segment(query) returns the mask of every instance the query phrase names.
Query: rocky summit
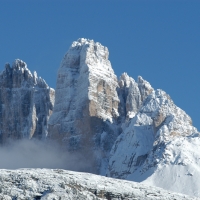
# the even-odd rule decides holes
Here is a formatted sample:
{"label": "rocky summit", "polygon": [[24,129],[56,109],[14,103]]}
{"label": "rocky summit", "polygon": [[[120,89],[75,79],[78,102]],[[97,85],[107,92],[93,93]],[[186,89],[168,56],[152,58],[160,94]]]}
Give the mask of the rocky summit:
{"label": "rocky summit", "polygon": [[117,92],[118,82],[110,63],[108,59],[109,54],[108,49],[99,43],[96,43],[92,40],[80,39],[73,43],[64,57],[60,67],[58,71],[56,88],[55,93],[55,103],[52,115],[49,120],[49,137],[58,140],[60,140],[65,143],[69,151],[79,151],[88,160],[89,156],[91,163],[91,170],[94,172],[99,173],[101,167],[108,163],[107,158],[112,146],[120,132],[118,129],[121,128],[117,124],[117,119],[119,116],[118,110],[119,98]]}
{"label": "rocky summit", "polygon": [[140,76],[135,80],[124,72],[118,79],[113,70],[110,62],[108,48],[92,40],[82,38],[73,42],[63,59],[58,70],[54,101],[54,90],[48,87],[44,80],[37,77],[36,72],[32,75],[23,61],[17,59],[12,66],[6,64],[6,68],[0,75],[1,88],[0,93],[0,115],[1,119],[0,130],[0,136],[2,144],[10,137],[14,139],[26,137],[46,138],[58,142],[69,153],[74,156],[78,155],[89,166],[86,171],[117,178],[146,183],[166,189],[194,196],[200,197],[200,134],[192,124],[192,120],[181,108],[177,107],[168,94],[160,89],[154,89],[151,84]]}
{"label": "rocky summit", "polygon": [[52,113],[54,102],[54,89],[50,88],[42,78],[38,77],[36,71],[32,74],[28,68],[26,63],[18,59],[17,58],[11,67],[9,64],[5,64],[5,69],[0,75],[0,143],[4,143],[11,139],[31,138],[33,137],[41,139],[47,137],[47,125],[49,117]]}
{"label": "rocky summit", "polygon": [[109,53],[107,47],[102,46],[99,42],[96,43],[92,40],[84,39],[80,39],[73,43],[64,57],[59,68],[57,78],[57,83],[55,93],[55,102],[54,109],[49,121],[49,137],[56,140],[60,140],[65,143],[69,151],[78,151],[85,156],[87,160],[90,157],[92,172],[103,174],[105,174],[107,169],[109,154],[114,143],[122,131],[122,124],[127,120],[131,118],[136,114],[145,98],[153,91],[153,89],[150,84],[139,76],[137,82],[136,82],[124,72],[118,81],[109,61]]}

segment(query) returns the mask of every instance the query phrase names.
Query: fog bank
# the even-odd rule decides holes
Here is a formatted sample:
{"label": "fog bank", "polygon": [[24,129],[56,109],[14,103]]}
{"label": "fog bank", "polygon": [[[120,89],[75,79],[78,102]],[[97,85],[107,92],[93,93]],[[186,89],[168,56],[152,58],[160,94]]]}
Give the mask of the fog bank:
{"label": "fog bank", "polygon": [[48,142],[36,140],[32,140],[22,139],[24,140],[11,141],[7,144],[3,146],[0,146],[0,169],[7,169],[30,168],[53,168],[66,169],[76,171],[89,171],[90,166],[90,162],[86,162],[84,158],[80,155],[76,153],[70,153],[65,150],[59,146],[56,142],[48,141]]}

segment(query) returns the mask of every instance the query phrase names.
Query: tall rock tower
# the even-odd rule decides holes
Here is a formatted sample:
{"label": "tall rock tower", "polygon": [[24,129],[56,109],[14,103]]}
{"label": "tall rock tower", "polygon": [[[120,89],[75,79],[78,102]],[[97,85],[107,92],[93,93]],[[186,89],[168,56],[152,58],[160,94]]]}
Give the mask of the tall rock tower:
{"label": "tall rock tower", "polygon": [[107,47],[102,46],[100,43],[96,43],[92,40],[85,39],[81,38],[73,43],[64,57],[59,68],[57,78],[57,83],[55,93],[55,104],[52,115],[49,121],[49,137],[60,141],[65,144],[69,151],[81,152],[81,154],[91,158],[94,168],[100,170],[99,167],[105,165],[107,156],[118,134],[117,123],[119,98],[117,92],[118,82],[110,63],[108,59],[109,53]]}
{"label": "tall rock tower", "polygon": [[35,71],[33,75],[27,67],[26,63],[18,59],[13,63],[12,67],[8,64],[6,64],[5,69],[0,75],[0,143],[5,143],[9,139],[13,139],[30,138],[35,137],[39,139],[46,137],[47,133],[47,122],[52,112],[54,101],[54,90],[47,85],[45,81],[41,78],[37,76]]}

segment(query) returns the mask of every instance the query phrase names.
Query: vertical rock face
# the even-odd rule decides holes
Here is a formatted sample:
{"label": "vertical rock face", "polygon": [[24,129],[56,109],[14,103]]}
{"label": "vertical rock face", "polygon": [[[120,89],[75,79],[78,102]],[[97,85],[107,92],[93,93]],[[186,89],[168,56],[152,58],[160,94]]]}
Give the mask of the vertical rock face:
{"label": "vertical rock face", "polygon": [[18,59],[13,63],[12,67],[8,64],[6,64],[5,69],[0,75],[0,142],[3,143],[10,139],[30,138],[34,137],[41,138],[46,136],[47,132],[47,123],[48,119],[52,112],[54,101],[54,90],[48,87],[44,80],[37,76],[35,71],[33,75],[28,69],[26,63]]}
{"label": "vertical rock face", "polygon": [[123,73],[120,78],[119,81],[119,86],[118,93],[120,100],[120,107],[119,105],[120,114],[123,118],[124,115],[127,119],[133,118],[138,111],[146,97],[153,91],[153,89],[150,84],[146,81],[140,76],[139,75],[137,83],[132,77],[130,77],[125,73]]}
{"label": "vertical rock face", "polygon": [[109,54],[108,49],[99,43],[96,43],[92,40],[80,39],[73,43],[64,57],[60,67],[58,71],[56,88],[55,93],[55,104],[52,116],[50,117],[49,124],[49,134],[50,138],[58,139],[65,143],[69,151],[77,151],[81,148],[80,152],[86,156],[90,156],[91,160],[97,163],[98,157],[101,161],[109,152],[118,134],[116,128],[115,122],[119,114],[118,111],[118,107],[119,99],[117,93],[118,82],[110,63],[108,59]]}

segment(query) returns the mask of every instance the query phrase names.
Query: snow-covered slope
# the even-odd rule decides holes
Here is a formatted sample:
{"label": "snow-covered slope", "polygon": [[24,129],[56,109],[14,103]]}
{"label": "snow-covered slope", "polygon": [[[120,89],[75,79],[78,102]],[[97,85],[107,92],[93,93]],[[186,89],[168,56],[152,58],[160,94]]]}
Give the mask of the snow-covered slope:
{"label": "snow-covered slope", "polygon": [[200,196],[200,184],[199,180],[200,176],[200,139],[198,131],[192,125],[191,118],[182,110],[175,105],[169,96],[163,90],[155,90],[149,95],[143,103],[137,114],[128,123],[123,125],[123,132],[117,139],[111,151],[109,162],[108,175],[112,177],[127,179],[140,182],[142,181],[171,190],[191,195]]}
{"label": "snow-covered slope", "polygon": [[174,199],[179,200],[197,200],[197,198],[193,198],[188,196],[166,191],[162,189],[138,183],[127,181],[114,179],[95,175],[92,174],[75,172],[58,169],[53,170],[47,169],[21,169],[17,170],[0,170],[0,198],[7,200],[17,199],[44,200],[76,200],[102,200],[100,199],[117,200],[121,199],[128,200],[170,200]]}
{"label": "snow-covered slope", "polygon": [[18,59],[13,63],[12,67],[8,64],[6,64],[5,69],[0,75],[0,142],[3,143],[10,139],[30,138],[33,137],[39,138],[46,137],[47,133],[47,122],[50,115],[52,111],[54,102],[54,90],[47,85],[45,81],[41,78],[37,76],[35,71],[33,75],[27,67],[26,63]]}

